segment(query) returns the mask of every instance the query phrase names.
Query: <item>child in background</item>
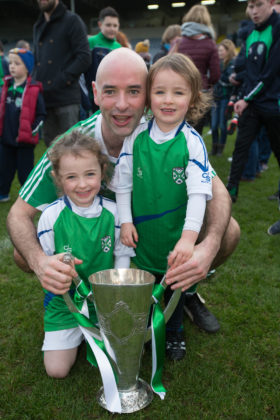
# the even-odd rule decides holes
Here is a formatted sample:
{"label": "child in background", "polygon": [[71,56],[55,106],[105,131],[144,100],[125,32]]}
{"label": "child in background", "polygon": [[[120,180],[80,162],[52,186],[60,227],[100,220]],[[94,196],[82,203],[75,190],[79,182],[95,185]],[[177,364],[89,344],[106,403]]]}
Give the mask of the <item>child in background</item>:
{"label": "child in background", "polygon": [[4,55],[4,46],[1,40],[0,41],[0,95],[1,93],[2,87],[4,83],[4,76],[9,74],[9,70],[8,63]]}
{"label": "child in background", "polygon": [[[123,244],[135,248],[136,255],[134,261],[138,268],[152,272],[159,281],[167,269],[167,265],[173,268],[186,261],[191,257],[203,221],[206,203],[212,196],[210,169],[206,148],[201,137],[185,120],[196,122],[208,108],[210,104],[209,96],[201,92],[201,75],[191,60],[185,55],[177,53],[160,58],[151,68],[147,80],[148,103],[155,117],[151,121],[140,125],[129,138],[125,140],[110,188],[116,191],[117,204],[121,223],[121,239]],[[185,354],[185,344],[182,324],[183,318],[183,307],[185,295],[182,294],[178,306],[167,324],[166,345],[166,354],[173,360],[181,360]],[[166,303],[170,298],[172,291],[168,287],[165,297]],[[130,203],[132,189],[132,212]]]}
{"label": "child in background", "polygon": [[214,96],[215,102],[211,112],[212,147],[212,155],[221,155],[226,144],[227,132],[227,120],[226,111],[229,100],[231,96],[233,87],[229,80],[229,78],[233,71],[235,53],[235,44],[230,40],[225,38],[218,46],[218,52],[220,60],[221,76],[218,82],[214,87]]}
{"label": "child in background", "polygon": [[[52,174],[59,189],[64,195],[46,208],[39,219],[38,228],[38,237],[45,254],[50,255],[65,252],[66,248],[70,247],[75,258],[76,269],[81,279],[89,286],[88,278],[92,273],[102,270],[113,268],[128,268],[130,264],[130,257],[135,255],[134,250],[121,244],[119,238],[120,232],[116,208],[116,204],[112,201],[98,195],[103,177],[108,163],[107,157],[101,153],[100,146],[92,138],[77,131],[73,131],[55,143],[48,153],[53,169]],[[44,323],[45,337],[43,346],[45,367],[48,375],[55,377],[65,377],[69,372],[76,358],[78,347],[83,339],[83,335],[75,319],[69,310],[62,296],[56,295],[46,291],[44,304],[45,308]],[[88,302],[89,313],[94,314],[93,304]],[[71,289],[75,287],[72,282]]]}
{"label": "child in background", "polygon": [[32,79],[30,75],[32,71],[34,63],[33,53],[25,49],[13,48],[9,53],[9,66],[10,76],[4,77],[4,85],[2,90],[0,106],[0,202],[8,201],[11,184],[17,170],[20,184],[23,185],[33,167],[34,161],[34,148],[39,139],[39,129],[42,124],[46,114],[44,102],[42,94],[42,84]]}

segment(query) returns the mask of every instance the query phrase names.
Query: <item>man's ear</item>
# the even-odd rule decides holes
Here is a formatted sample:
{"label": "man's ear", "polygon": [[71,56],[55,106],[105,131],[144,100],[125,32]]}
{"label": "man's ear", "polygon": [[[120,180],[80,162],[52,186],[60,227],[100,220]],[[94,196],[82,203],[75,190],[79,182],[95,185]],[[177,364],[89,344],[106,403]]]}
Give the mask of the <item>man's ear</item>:
{"label": "man's ear", "polygon": [[92,81],[92,88],[94,97],[94,101],[97,106],[99,106],[97,95],[97,93],[96,82],[94,81]]}
{"label": "man's ear", "polygon": [[98,26],[101,31],[101,29],[102,21],[98,21],[97,24],[98,22]]}

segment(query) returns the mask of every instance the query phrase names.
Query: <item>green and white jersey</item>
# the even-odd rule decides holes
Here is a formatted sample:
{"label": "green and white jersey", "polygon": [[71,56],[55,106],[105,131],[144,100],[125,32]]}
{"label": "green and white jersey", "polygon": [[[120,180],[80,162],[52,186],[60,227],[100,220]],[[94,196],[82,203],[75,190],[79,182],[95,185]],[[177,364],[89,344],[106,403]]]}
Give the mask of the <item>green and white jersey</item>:
{"label": "green and white jersey", "polygon": [[[47,207],[43,212],[39,220],[38,227],[38,237],[41,245],[46,255],[64,252],[69,248],[72,250],[72,254],[76,257],[83,260],[82,264],[75,267],[80,277],[89,287],[88,277],[95,272],[116,267],[117,268],[128,268],[130,264],[130,258],[135,255],[133,249],[125,246],[120,242],[120,231],[116,207],[115,203],[101,196],[96,196],[91,206],[86,208],[77,207],[66,195]],[[75,320],[69,311],[62,297],[58,296],[46,291],[45,302],[45,330],[50,331],[76,327],[77,325]]]}
{"label": "green and white jersey", "polygon": [[115,174],[110,186],[116,193],[128,193],[132,191],[132,204],[133,222],[136,226],[139,237],[134,261],[139,268],[154,272],[164,273],[166,270],[168,253],[173,249],[180,237],[185,223],[188,195],[199,194],[204,196],[204,201],[212,198],[212,188],[211,180],[213,171],[209,163],[206,148],[201,137],[191,126],[184,122],[169,133],[161,133],[153,120],[148,123],[141,124],[129,138],[125,139],[123,147],[115,169]]}
{"label": "green and white jersey", "polygon": [[[34,168],[19,193],[20,197],[29,204],[41,211],[49,204],[57,199],[57,191],[51,175],[51,163],[48,158],[46,152]],[[106,147],[103,140],[101,128],[102,115],[98,111],[87,119],[79,122],[69,129],[65,134],[67,134],[74,130],[78,130],[93,137],[101,146],[102,152],[108,156],[112,166],[109,170],[112,172],[117,159],[108,155]],[[106,196],[113,199],[112,192],[108,191],[106,186],[103,185],[103,189],[101,189],[101,194]]]}

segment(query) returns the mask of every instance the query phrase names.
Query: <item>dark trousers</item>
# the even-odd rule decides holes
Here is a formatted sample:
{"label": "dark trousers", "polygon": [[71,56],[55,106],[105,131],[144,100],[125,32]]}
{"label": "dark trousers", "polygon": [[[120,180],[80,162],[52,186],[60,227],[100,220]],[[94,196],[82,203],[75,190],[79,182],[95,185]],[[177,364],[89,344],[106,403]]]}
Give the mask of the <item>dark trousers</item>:
{"label": "dark trousers", "polygon": [[274,153],[280,168],[280,115],[270,115],[256,109],[253,105],[249,105],[243,112],[238,121],[238,130],[233,157],[228,185],[228,188],[238,187],[239,182],[248,157],[250,147],[258,134],[263,124],[266,128],[268,137],[270,142],[271,148]]}
{"label": "dark trousers", "polygon": [[17,171],[20,184],[23,185],[33,167],[34,163],[34,147],[27,148],[19,147],[10,147],[0,144],[0,195],[9,195],[10,188],[16,172]]}
{"label": "dark trousers", "polygon": [[[172,315],[166,325],[166,329],[169,330],[176,331],[182,326],[183,320],[183,316],[184,300],[185,294],[183,293],[182,292],[178,303]],[[165,305],[166,307],[168,303],[172,296],[173,292],[173,290],[168,286],[165,291],[164,296]],[[163,276],[156,274],[152,273],[155,275],[157,285],[161,280]]]}

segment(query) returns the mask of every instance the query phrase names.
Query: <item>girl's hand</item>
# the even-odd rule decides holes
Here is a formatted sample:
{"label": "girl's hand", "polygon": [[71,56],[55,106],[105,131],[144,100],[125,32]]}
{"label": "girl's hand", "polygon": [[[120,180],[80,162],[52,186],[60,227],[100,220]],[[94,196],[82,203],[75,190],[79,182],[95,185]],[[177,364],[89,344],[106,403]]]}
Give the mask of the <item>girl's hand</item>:
{"label": "girl's hand", "polygon": [[198,236],[198,233],[194,231],[185,231],[184,230],[180,239],[177,243],[174,249],[169,255],[168,260],[168,264],[171,269],[173,269],[186,262],[192,257],[196,240]]}
{"label": "girl's hand", "polygon": [[138,236],[137,231],[135,227],[132,223],[124,223],[121,225],[121,229],[120,238],[122,243],[127,246],[130,247],[136,248],[136,246],[137,246],[135,242],[138,242]]}

